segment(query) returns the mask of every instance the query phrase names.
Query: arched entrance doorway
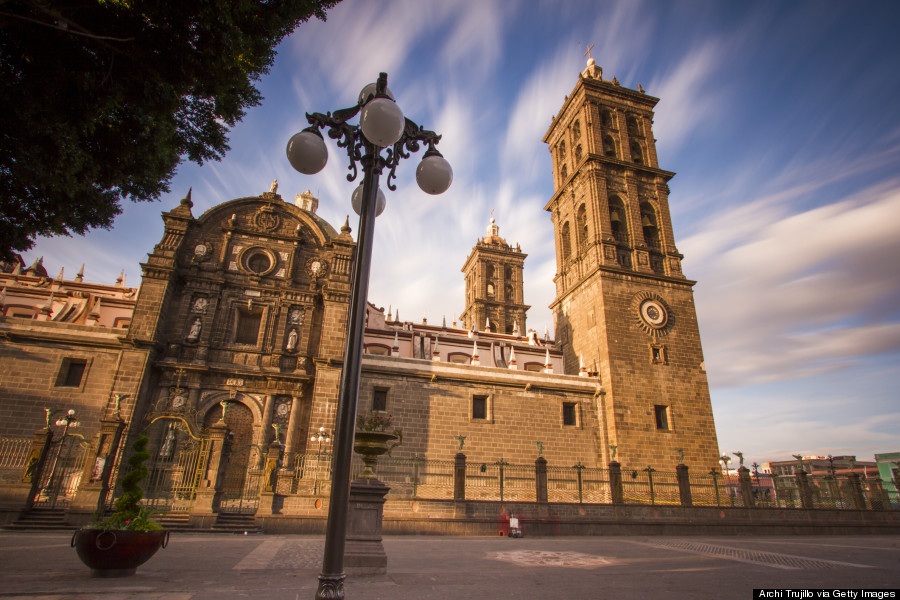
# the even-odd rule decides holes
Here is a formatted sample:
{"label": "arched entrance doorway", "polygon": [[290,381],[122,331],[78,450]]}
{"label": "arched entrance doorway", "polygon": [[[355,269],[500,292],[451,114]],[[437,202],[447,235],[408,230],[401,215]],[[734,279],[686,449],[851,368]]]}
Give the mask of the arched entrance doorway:
{"label": "arched entrance doorway", "polygon": [[204,417],[204,430],[208,431],[211,426],[223,420],[229,431],[223,445],[221,463],[222,481],[217,509],[221,513],[254,513],[258,509],[260,486],[262,477],[260,448],[253,443],[253,413],[247,406],[238,401],[232,401],[211,408]]}

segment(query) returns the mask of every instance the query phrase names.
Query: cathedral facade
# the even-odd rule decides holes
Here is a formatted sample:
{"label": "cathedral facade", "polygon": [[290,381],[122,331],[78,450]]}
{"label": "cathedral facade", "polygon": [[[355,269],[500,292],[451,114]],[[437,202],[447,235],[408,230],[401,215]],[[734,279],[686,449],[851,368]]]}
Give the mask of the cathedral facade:
{"label": "cathedral facade", "polygon": [[[349,225],[336,229],[316,214],[318,200],[307,192],[285,202],[274,183],[267,193],[223,202],[195,216],[190,192],[175,208],[163,213],[163,235],[143,264],[140,291],[123,285],[100,286],[48,275],[34,266],[4,265],[0,301],[0,408],[8,417],[1,424],[5,438],[36,436],[58,456],[83,456],[83,463],[70,465],[71,506],[88,512],[110,492],[129,442],[141,432],[152,438],[151,486],[164,490],[170,510],[189,497],[191,512],[244,511],[264,490],[280,496],[282,511],[302,511],[306,499],[323,494],[320,476],[336,414],[355,246]],[[604,467],[614,460],[626,467],[672,469],[681,462],[704,472],[717,465],[718,451],[690,282],[681,272],[668,209],[668,172],[658,168],[651,126],[655,98],[608,81],[590,62],[545,136],[553,159],[555,193],[547,204],[556,237],[555,341],[527,328],[523,270],[526,253],[502,237],[494,218],[461,266],[467,289],[459,323],[407,323],[369,302],[358,411],[389,415],[404,434],[395,458],[449,461],[461,450],[476,464],[530,464],[541,455],[552,465]],[[16,474],[10,481],[30,489],[31,501],[61,498],[59,492],[43,493],[61,478]],[[65,452],[51,413],[71,408],[79,418],[78,437]]]}

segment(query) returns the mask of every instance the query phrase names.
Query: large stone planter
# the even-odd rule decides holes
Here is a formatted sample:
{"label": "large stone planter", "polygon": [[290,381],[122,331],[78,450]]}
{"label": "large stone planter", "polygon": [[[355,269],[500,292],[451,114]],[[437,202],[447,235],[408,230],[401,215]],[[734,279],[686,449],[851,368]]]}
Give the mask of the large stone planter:
{"label": "large stone planter", "polygon": [[355,433],[354,444],[354,452],[360,454],[365,465],[364,471],[361,475],[362,478],[375,478],[375,474],[373,468],[376,464],[379,456],[389,452],[401,442],[398,442],[388,445],[391,441],[398,440],[398,436],[392,433],[375,431],[361,431],[357,430]]}
{"label": "large stone planter", "polygon": [[84,564],[90,568],[94,577],[121,577],[133,575],[137,567],[149,560],[159,549],[167,545],[169,533],[166,529],[146,532],[123,530],[106,531],[98,529],[79,529],[73,536],[71,544]]}

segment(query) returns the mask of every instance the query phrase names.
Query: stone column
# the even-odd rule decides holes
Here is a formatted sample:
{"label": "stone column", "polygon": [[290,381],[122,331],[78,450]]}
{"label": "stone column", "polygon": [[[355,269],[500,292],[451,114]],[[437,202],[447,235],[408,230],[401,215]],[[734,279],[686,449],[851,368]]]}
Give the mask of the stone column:
{"label": "stone column", "polygon": [[795,474],[799,491],[802,508],[807,509],[813,508],[812,494],[810,489],[806,472],[801,470]]}
{"label": "stone column", "polygon": [[624,494],[621,470],[621,465],[616,461],[611,461],[609,464],[609,481],[611,501],[614,504],[624,504]]}
{"label": "stone column", "polygon": [[210,445],[209,456],[205,476],[197,491],[195,500],[192,506],[191,514],[212,514],[216,492],[223,484],[221,473],[223,464],[223,447],[228,433],[228,429],[224,422],[220,420],[210,427],[209,436]]}
{"label": "stone column", "polygon": [[278,473],[281,463],[282,444],[277,440],[274,440],[269,446],[265,460],[264,478],[260,498],[259,507],[257,511],[257,515],[272,515],[275,511],[275,496],[277,495]]}
{"label": "stone column", "polygon": [[376,478],[360,478],[351,483],[347,532],[344,556],[344,567],[348,575],[360,575],[386,574],[387,559],[382,540],[383,510],[386,495],[391,489]]}
{"label": "stone column", "polygon": [[546,504],[548,500],[547,469],[547,461],[540,455],[535,461],[536,502]]}
{"label": "stone column", "polygon": [[690,486],[689,473],[689,469],[687,465],[681,464],[676,465],[676,475],[679,491],[681,506],[690,507],[693,505],[692,500],[692,494]]}
{"label": "stone column", "polygon": [[261,445],[265,444],[265,441],[271,429],[273,419],[274,405],[274,394],[267,394],[265,397],[265,401],[263,409],[263,415],[262,430],[263,428],[262,438],[258,443]]}
{"label": "stone column", "polygon": [[466,466],[467,457],[464,453],[459,452],[455,455],[454,476],[454,500],[459,501],[465,500]]}
{"label": "stone column", "polygon": [[73,509],[78,512],[91,512],[104,510],[110,487],[110,476],[118,453],[125,424],[121,418],[114,419],[101,419],[101,428],[92,446],[91,460],[85,462],[81,481],[86,483],[81,484],[73,501]]}
{"label": "stone column", "polygon": [[300,398],[296,397],[292,397],[291,408],[286,436],[285,439],[285,455],[292,456],[296,451],[297,429],[300,410]]}
{"label": "stone column", "polygon": [[861,510],[865,510],[866,508],[865,500],[862,493],[859,474],[854,472],[850,472],[847,477],[850,488],[850,494],[856,509]]}
{"label": "stone column", "polygon": [[744,498],[744,506],[751,508],[755,507],[755,499],[753,493],[749,469],[743,466],[738,469],[739,484]]}

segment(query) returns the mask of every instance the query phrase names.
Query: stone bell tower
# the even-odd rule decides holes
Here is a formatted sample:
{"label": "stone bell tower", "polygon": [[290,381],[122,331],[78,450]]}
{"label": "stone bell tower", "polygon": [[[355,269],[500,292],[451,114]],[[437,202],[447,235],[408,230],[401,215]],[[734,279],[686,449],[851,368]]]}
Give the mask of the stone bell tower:
{"label": "stone bell tower", "polygon": [[566,373],[577,374],[581,363],[600,378],[605,394],[599,397],[604,461],[614,457],[626,467],[672,468],[680,461],[703,474],[717,463],[718,448],[692,292],[693,283],[681,273],[681,256],[675,245],[669,209],[669,181],[675,174],[659,168],[653,132],[653,109],[659,100],[642,91],[623,88],[615,77],[609,82],[591,57],[543,139],[553,158],[554,194],[544,209],[550,211],[555,233],[557,263],[556,296],[551,306],[554,316],[557,342],[564,351]]}
{"label": "stone bell tower", "polygon": [[493,332],[511,334],[518,331],[521,336],[525,334],[526,314],[530,306],[524,305],[523,276],[523,266],[526,256],[517,245],[513,249],[499,234],[499,227],[492,216],[485,237],[478,240],[462,268],[466,284],[466,307],[459,319],[469,329],[485,330],[489,326]]}

